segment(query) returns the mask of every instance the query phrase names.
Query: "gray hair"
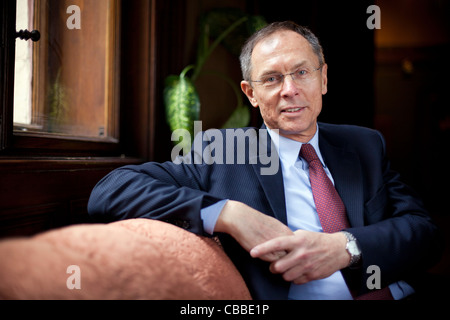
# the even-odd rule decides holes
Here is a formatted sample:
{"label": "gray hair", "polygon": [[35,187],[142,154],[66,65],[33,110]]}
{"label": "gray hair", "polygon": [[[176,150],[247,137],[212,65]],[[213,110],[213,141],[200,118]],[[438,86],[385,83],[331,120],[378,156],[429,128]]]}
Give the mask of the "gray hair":
{"label": "gray hair", "polygon": [[314,53],[316,54],[319,60],[320,66],[322,66],[325,62],[323,50],[318,39],[308,28],[299,25],[291,21],[286,21],[282,22],[276,22],[269,24],[252,35],[245,43],[241,51],[240,60],[241,68],[243,79],[249,81],[251,77],[252,66],[251,61],[252,53],[255,46],[262,40],[279,31],[289,30],[297,33],[304,37],[311,45]]}

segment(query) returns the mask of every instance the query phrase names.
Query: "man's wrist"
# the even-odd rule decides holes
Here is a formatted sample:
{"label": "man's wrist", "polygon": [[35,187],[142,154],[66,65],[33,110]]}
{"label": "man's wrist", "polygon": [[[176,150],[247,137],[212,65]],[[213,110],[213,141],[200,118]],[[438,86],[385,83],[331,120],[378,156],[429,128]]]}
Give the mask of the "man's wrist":
{"label": "man's wrist", "polygon": [[356,238],[350,233],[346,231],[342,231],[342,233],[347,237],[346,250],[351,258],[347,267],[353,268],[357,268],[360,264],[362,253],[358,242]]}
{"label": "man's wrist", "polygon": [[236,205],[238,205],[238,202],[232,200],[228,200],[223,207],[218,217],[214,228],[214,232],[218,232],[230,234],[231,236],[231,231],[233,231],[233,227],[231,227],[232,224],[234,220],[232,217],[236,211]]}

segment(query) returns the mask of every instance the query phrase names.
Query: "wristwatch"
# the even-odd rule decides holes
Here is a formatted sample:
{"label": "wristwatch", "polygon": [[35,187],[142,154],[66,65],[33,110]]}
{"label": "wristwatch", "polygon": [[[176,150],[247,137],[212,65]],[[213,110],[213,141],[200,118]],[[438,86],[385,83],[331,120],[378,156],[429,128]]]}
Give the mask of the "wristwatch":
{"label": "wristwatch", "polygon": [[356,267],[361,258],[362,253],[356,238],[350,233],[346,231],[342,231],[346,237],[347,239],[346,249],[349,254],[350,254],[351,258],[348,267]]}

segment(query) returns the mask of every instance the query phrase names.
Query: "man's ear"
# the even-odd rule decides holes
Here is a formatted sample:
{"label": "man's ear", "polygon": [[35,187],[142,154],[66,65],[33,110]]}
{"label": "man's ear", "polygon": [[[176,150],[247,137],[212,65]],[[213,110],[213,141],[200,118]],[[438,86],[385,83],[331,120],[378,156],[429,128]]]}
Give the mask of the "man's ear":
{"label": "man's ear", "polygon": [[248,98],[253,107],[258,107],[258,103],[255,97],[253,88],[249,82],[244,80],[245,81],[241,81],[241,88],[244,93]]}
{"label": "man's ear", "polygon": [[327,92],[328,79],[327,78],[327,64],[323,64],[321,72],[322,72],[322,95],[325,95]]}

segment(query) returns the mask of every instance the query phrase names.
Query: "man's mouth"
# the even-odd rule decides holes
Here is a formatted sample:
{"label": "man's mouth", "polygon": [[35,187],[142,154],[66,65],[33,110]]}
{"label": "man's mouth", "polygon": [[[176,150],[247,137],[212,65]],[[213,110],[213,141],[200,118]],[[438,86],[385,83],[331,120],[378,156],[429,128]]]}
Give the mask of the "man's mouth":
{"label": "man's mouth", "polygon": [[288,108],[281,111],[283,112],[290,113],[294,113],[302,110],[303,109],[305,108],[303,107],[297,107],[293,108]]}

